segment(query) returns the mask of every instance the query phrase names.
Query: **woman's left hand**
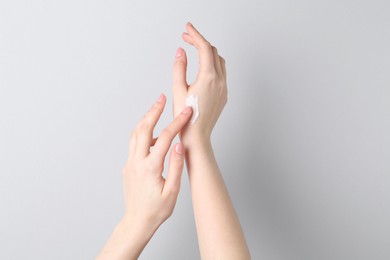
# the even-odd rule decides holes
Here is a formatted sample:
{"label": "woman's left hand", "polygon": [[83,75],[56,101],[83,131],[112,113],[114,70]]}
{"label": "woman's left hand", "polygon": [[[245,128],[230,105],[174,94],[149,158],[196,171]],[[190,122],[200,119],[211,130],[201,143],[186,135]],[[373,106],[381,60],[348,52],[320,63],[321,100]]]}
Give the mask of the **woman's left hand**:
{"label": "woman's left hand", "polygon": [[[190,119],[192,112],[191,107],[185,108],[174,120],[169,126],[164,129],[158,138],[153,139],[153,131],[164,109],[166,98],[162,94],[158,100],[147,113],[132,133],[129,148],[129,154],[128,159],[122,171],[124,183],[124,188],[126,209],[125,218],[135,223],[144,224],[156,228],[168,218],[172,214],[180,188],[181,178],[184,161],[184,149],[181,143],[176,144],[170,155],[167,179],[162,176],[164,168],[164,160],[174,138],[186,124]],[[154,146],[152,151],[149,149]]]}
{"label": "woman's left hand", "polygon": [[[172,214],[180,188],[181,178],[184,162],[184,149],[181,143],[176,144],[170,155],[167,178],[165,179],[162,175],[164,168],[164,160],[174,138],[188,122],[192,114],[192,107],[185,108],[174,120],[169,126],[164,129],[158,138],[153,138],[153,131],[164,109],[166,101],[166,97],[162,95],[144,117],[132,133],[129,148],[129,156],[122,171],[123,179],[126,211],[122,219],[118,224],[110,238],[102,250],[97,259],[137,259],[148,242],[160,225]],[[152,152],[150,148],[154,146]]]}

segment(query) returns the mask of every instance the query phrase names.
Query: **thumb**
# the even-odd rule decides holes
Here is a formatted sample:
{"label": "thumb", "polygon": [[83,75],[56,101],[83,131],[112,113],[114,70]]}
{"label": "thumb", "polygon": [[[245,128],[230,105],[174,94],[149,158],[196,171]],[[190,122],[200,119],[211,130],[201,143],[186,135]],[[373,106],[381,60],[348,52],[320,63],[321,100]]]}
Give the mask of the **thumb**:
{"label": "thumb", "polygon": [[184,164],[184,149],[182,144],[178,142],[174,147],[171,152],[169,162],[168,174],[165,183],[163,190],[163,193],[165,193],[165,195],[172,196],[176,200],[178,194],[180,190],[181,180],[182,173]]}
{"label": "thumb", "polygon": [[187,90],[188,86],[186,78],[187,63],[187,59],[186,54],[184,49],[180,48],[178,48],[176,54],[173,69],[173,95],[175,103],[175,107],[180,102],[184,102],[184,100],[187,95]]}

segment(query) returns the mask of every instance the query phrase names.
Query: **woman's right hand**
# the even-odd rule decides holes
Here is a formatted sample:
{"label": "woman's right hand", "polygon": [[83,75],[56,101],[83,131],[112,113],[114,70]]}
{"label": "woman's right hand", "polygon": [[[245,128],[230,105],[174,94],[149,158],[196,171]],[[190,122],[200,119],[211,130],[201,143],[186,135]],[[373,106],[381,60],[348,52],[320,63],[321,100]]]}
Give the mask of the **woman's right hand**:
{"label": "woman's right hand", "polygon": [[188,84],[186,79],[187,59],[184,49],[178,48],[174,64],[173,81],[174,114],[175,118],[186,105],[186,100],[187,96],[192,95],[198,96],[199,114],[198,119],[192,124],[188,124],[181,132],[180,136],[184,145],[191,146],[191,142],[198,142],[200,137],[203,140],[209,140],[213,129],[227,101],[227,95],[226,72],[225,61],[218,53],[217,49],[213,46],[195,29],[191,23],[186,23],[186,31],[182,35],[183,40],[196,48],[199,53],[199,68],[196,80],[193,84]]}

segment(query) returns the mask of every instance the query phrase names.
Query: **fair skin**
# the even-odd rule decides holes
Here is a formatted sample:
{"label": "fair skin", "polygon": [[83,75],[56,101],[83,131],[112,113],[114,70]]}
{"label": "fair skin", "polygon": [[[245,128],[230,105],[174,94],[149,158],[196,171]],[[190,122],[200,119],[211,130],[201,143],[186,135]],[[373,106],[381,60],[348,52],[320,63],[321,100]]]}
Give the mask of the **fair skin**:
{"label": "fair skin", "polygon": [[174,81],[173,85],[174,101],[174,112],[176,116],[185,105],[185,100],[188,95],[198,96],[200,114],[198,120],[193,124],[187,126],[182,131],[180,136],[182,142],[186,148],[186,163],[189,175],[193,206],[200,251],[201,259],[222,259],[227,260],[232,259],[251,259],[240,224],[216,161],[211,144],[211,137],[212,131],[227,101],[227,90],[225,60],[218,53],[217,49],[213,46],[189,23],[186,26],[186,31],[182,36],[183,40],[196,48],[199,53],[199,69],[197,77],[194,83],[188,84],[186,80],[186,72],[187,62],[186,55],[183,49],[179,49],[174,66]]}
{"label": "fair skin", "polygon": [[[98,259],[137,259],[146,245],[160,225],[172,214],[180,188],[181,177],[184,161],[184,149],[181,143],[176,144],[170,155],[167,179],[163,178],[162,174],[164,166],[164,160],[174,138],[188,121],[191,116],[193,110],[189,107],[183,109],[183,110],[169,126],[165,128],[157,139],[153,139],[153,130],[164,109],[166,98],[162,94],[158,100],[140,122],[131,135],[128,158],[122,171],[125,202],[126,208],[124,216],[115,228],[111,236],[97,258]],[[154,146],[152,152],[150,148]]]}
{"label": "fair skin", "polygon": [[[185,51],[180,47],[177,51],[173,71],[173,92],[174,100],[173,104],[175,120],[164,130],[158,138],[153,139],[153,130],[163,110],[166,100],[164,96],[157,102],[141,121],[132,135],[129,147],[129,157],[123,169],[124,187],[126,212],[99,255],[96,259],[137,259],[146,245],[160,225],[172,214],[179,191],[182,168],[185,159],[189,175],[193,206],[201,258],[206,260],[211,259],[250,259],[249,251],[236,213],[233,206],[214,155],[211,143],[211,135],[214,127],[227,101],[227,91],[225,61],[218,53],[217,49],[208,42],[191,24],[187,22],[186,31],[182,36],[183,40],[196,48],[199,53],[199,71],[194,84],[188,84],[186,78],[187,60]],[[196,122],[192,124],[187,124],[193,111],[185,106],[185,100],[188,95],[194,95],[198,97],[200,114]],[[167,180],[162,177],[164,159],[174,138],[178,133],[182,141],[172,149],[169,162]],[[153,151],[149,149],[154,145]]]}

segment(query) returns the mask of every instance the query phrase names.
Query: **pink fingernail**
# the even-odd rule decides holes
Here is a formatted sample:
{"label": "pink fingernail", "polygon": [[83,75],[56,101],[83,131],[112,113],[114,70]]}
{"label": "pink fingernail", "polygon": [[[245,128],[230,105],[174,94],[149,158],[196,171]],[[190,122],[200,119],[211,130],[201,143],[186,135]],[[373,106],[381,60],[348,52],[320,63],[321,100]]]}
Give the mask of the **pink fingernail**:
{"label": "pink fingernail", "polygon": [[183,56],[183,49],[182,48],[178,48],[176,54],[176,58],[178,58],[182,56]]}
{"label": "pink fingernail", "polygon": [[185,108],[182,112],[182,114],[186,114],[191,113],[189,112],[193,109],[191,108],[193,107],[189,106]]}
{"label": "pink fingernail", "polygon": [[175,148],[175,151],[179,154],[183,154],[184,151],[183,146],[181,143],[178,143]]}
{"label": "pink fingernail", "polygon": [[161,94],[157,100],[158,104],[159,103],[163,101],[165,96],[163,95],[165,94]]}

